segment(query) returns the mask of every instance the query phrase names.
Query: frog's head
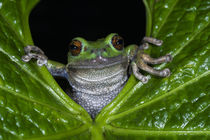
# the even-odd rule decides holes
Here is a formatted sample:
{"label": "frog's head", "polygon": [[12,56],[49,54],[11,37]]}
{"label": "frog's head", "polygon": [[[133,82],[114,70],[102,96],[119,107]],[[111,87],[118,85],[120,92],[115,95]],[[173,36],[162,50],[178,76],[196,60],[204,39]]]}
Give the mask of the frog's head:
{"label": "frog's head", "polygon": [[128,59],[124,47],[124,42],[122,37],[115,33],[112,33],[105,38],[99,39],[96,41],[88,41],[83,38],[79,37],[73,39],[69,46],[68,61],[68,65],[73,68],[102,68],[122,63],[128,63]]}

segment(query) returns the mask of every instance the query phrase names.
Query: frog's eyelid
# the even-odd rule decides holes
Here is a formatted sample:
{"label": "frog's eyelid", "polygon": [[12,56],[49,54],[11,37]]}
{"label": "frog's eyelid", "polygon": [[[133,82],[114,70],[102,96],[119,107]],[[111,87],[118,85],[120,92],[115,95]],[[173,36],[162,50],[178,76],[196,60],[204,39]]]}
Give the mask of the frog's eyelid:
{"label": "frog's eyelid", "polygon": [[82,51],[86,52],[87,51],[90,49],[87,47],[87,45],[85,45],[84,47],[83,45]]}

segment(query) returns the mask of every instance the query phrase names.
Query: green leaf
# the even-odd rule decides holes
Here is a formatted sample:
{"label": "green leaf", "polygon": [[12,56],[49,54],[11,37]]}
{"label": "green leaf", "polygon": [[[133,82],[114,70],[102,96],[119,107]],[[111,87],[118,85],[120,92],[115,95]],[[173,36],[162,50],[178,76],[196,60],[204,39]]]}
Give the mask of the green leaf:
{"label": "green leaf", "polygon": [[[108,105],[98,117],[96,121],[105,125],[105,135],[107,139],[191,139],[210,139],[210,120],[209,116],[210,108],[210,47],[210,0],[204,0],[193,1],[189,0],[164,0],[148,1],[144,0],[147,12],[147,16],[153,16],[151,17],[147,17],[147,30],[146,34],[155,37],[164,41],[163,47],[151,47],[151,56],[156,57],[167,54],[171,54],[174,60],[170,63],[161,65],[155,68],[162,68],[167,67],[171,69],[172,75],[167,78],[159,78],[153,76],[149,83],[144,85],[140,82],[133,87],[132,90],[125,90],[109,105]],[[133,76],[128,83],[132,81]],[[128,88],[132,89],[129,85]]]}
{"label": "green leaf", "polygon": [[19,139],[23,138],[32,139],[57,139],[73,137],[77,138],[77,136],[82,137],[90,137],[88,131],[91,120],[89,116],[85,110],[74,102],[61,90],[45,67],[39,68],[34,62],[26,63],[22,62],[21,57],[24,53],[23,48],[27,45],[32,44],[32,41],[29,29],[28,18],[30,12],[32,8],[38,1],[36,0],[15,0],[11,1],[5,0],[0,0],[0,65],[1,63],[0,72],[0,139]]}
{"label": "green leaf", "polygon": [[136,80],[134,76],[130,77],[126,85],[119,95],[108,105],[105,107],[93,122],[90,117],[84,109],[69,98],[61,89],[54,80],[45,67],[38,67],[34,61],[27,63],[22,62],[21,57],[24,53],[23,48],[27,45],[33,44],[29,30],[28,17],[31,10],[38,0],[0,0],[0,107],[0,139],[87,139],[93,139],[97,140],[104,139],[191,139],[210,139],[210,118],[209,120],[210,104],[210,45],[210,0],[199,0],[195,1],[189,0],[144,0],[147,13],[147,29],[146,34],[163,40],[164,42],[163,47],[151,47],[149,51],[152,57],[156,57],[164,55],[168,53],[172,54],[174,59],[171,63],[157,66],[156,68],[162,68],[167,67],[171,69],[172,75],[167,78],[160,78],[152,76],[148,84],[144,85]]}

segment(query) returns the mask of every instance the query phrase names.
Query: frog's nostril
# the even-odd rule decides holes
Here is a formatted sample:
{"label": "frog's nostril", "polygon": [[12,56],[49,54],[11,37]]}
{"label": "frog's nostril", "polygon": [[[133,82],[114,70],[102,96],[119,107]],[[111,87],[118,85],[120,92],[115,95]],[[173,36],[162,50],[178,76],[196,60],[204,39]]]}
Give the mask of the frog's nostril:
{"label": "frog's nostril", "polygon": [[95,51],[93,49],[89,52],[94,53]]}
{"label": "frog's nostril", "polygon": [[102,52],[106,52],[107,51],[106,48],[102,48],[101,50]]}
{"label": "frog's nostril", "polygon": [[107,51],[106,48],[101,48],[103,49],[92,49],[91,48],[90,53],[94,53],[98,56],[101,56],[103,52],[106,52]]}

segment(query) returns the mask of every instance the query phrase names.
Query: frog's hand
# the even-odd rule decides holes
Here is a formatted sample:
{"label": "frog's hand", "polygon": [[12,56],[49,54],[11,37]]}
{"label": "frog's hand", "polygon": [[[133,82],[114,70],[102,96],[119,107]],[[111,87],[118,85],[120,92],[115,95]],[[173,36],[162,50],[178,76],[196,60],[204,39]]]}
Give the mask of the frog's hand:
{"label": "frog's hand", "polygon": [[[158,58],[153,58],[143,52],[143,49],[145,48],[141,48],[141,45],[138,51],[136,58],[136,62],[133,62],[132,66],[133,72],[136,78],[137,78],[143,82],[144,83],[146,83],[148,80],[148,78],[147,78],[140,73],[140,72],[136,70],[138,66],[138,68],[147,72],[153,75],[159,76],[162,77],[166,77],[170,75],[170,70],[167,68],[166,68],[162,70],[157,70],[153,68],[146,64],[159,64],[172,61],[172,56],[168,54],[169,55],[162,56]],[[160,46],[162,43],[162,41],[154,38],[149,37],[145,37],[143,40],[144,44],[143,46],[147,46],[145,44],[151,43],[155,45]]]}
{"label": "frog's hand", "polygon": [[32,58],[37,59],[37,65],[39,66],[46,65],[46,66],[51,74],[54,76],[63,77],[65,77],[66,74],[65,65],[62,64],[54,61],[48,60],[48,59],[45,55],[44,53],[39,47],[35,46],[29,46],[31,45],[24,47],[25,54],[26,55],[22,56],[22,60],[25,62],[29,62]]}
{"label": "frog's hand", "polygon": [[67,73],[66,72],[66,68],[64,64],[54,61],[50,60],[48,60],[47,65],[46,65],[49,71],[53,76],[66,78]]}
{"label": "frog's hand", "polygon": [[32,58],[37,59],[37,65],[42,66],[42,65],[46,65],[47,63],[47,59],[48,59],[44,54],[44,53],[39,47],[35,46],[27,45],[29,46],[27,46],[24,48],[25,54],[26,55],[22,56],[22,60],[25,62],[29,62]]}

